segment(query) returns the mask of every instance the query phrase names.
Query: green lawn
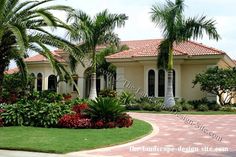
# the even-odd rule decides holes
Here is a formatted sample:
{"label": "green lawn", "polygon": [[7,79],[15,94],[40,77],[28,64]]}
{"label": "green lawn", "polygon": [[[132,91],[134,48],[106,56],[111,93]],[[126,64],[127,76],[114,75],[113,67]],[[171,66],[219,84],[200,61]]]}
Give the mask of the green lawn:
{"label": "green lawn", "polygon": [[145,122],[138,120],[134,120],[133,126],[129,128],[102,129],[71,129],[49,128],[23,127],[4,127],[0,128],[0,149],[4,149],[23,150],[44,152],[59,153],[65,153],[84,150],[91,149],[113,145],[117,144],[126,143],[133,140],[140,138],[147,134],[149,134],[152,130],[151,125]]}
{"label": "green lawn", "polygon": [[[236,114],[236,112],[232,112],[220,111],[204,111],[206,112],[198,111],[181,111],[183,112],[178,112],[178,114],[185,114],[200,115],[221,115],[232,114]],[[163,114],[173,114],[176,112],[164,111],[159,112],[153,111],[137,110],[131,110],[128,112],[135,112],[144,113],[148,113]]]}

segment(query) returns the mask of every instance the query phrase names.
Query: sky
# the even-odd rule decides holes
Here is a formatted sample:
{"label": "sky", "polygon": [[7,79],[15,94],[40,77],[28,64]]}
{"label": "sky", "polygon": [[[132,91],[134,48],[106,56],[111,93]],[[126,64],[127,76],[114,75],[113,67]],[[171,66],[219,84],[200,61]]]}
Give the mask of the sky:
{"label": "sky", "polygon": [[[155,24],[151,22],[150,15],[151,6],[155,4],[161,4],[165,3],[165,0],[56,0],[52,3],[56,4],[60,4],[72,6],[73,8],[82,10],[89,14],[93,16],[97,13],[107,8],[111,13],[125,13],[129,18],[126,23],[125,27],[116,30],[121,40],[127,40],[150,39],[155,39],[162,38],[161,29],[155,26]],[[220,34],[221,38],[219,41],[209,40],[206,35],[203,39],[199,39],[198,42],[202,43],[208,46],[216,48],[222,50],[228,54],[232,59],[236,59],[236,10],[235,12],[236,1],[234,0],[185,0],[185,6],[186,4],[184,15],[187,17],[206,15],[207,17],[215,20],[218,33]],[[57,13],[58,18],[59,17],[65,18],[65,14],[61,12]]]}
{"label": "sky", "polygon": [[[129,40],[152,39],[158,39],[162,38],[161,29],[151,22],[150,13],[152,5],[157,4],[164,4],[166,0],[55,0],[51,4],[69,5],[75,9],[84,11],[88,14],[92,16],[101,11],[107,9],[112,13],[125,13],[129,18],[126,22],[125,27],[114,30],[119,36],[121,40]],[[216,48],[225,52],[233,59],[236,59],[236,10],[235,12],[236,0],[185,0],[185,10],[184,15],[187,17],[193,17],[197,16],[206,15],[210,19],[214,19],[216,23],[217,30],[221,37],[220,41],[210,40],[205,36],[197,41],[208,46]],[[58,17],[66,20],[66,14],[63,12],[53,12]],[[55,33],[61,36],[65,36],[65,33],[61,31],[56,31]]]}

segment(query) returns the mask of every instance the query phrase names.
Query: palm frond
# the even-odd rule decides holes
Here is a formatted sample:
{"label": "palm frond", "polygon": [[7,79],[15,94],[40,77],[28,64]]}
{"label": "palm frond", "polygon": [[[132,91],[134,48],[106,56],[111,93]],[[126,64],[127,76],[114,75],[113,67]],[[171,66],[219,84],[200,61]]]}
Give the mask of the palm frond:
{"label": "palm frond", "polygon": [[209,19],[206,18],[206,16],[202,16],[200,17],[188,18],[185,22],[181,31],[181,33],[183,33],[189,40],[192,36],[193,39],[202,38],[205,32],[209,37],[209,39],[213,39],[218,40],[220,39],[220,35],[217,32],[215,25],[216,24],[215,20]]}

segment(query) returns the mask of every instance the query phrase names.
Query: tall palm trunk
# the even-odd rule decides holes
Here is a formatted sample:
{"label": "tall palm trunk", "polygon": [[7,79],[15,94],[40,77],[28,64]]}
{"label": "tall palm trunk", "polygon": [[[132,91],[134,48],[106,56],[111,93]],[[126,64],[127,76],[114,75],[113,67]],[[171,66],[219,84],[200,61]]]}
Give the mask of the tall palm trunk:
{"label": "tall palm trunk", "polygon": [[170,107],[174,106],[175,104],[175,102],[173,94],[173,70],[168,70],[168,80],[167,89],[164,102],[165,107],[169,108]]}
{"label": "tall palm trunk", "polygon": [[90,92],[89,95],[89,99],[94,100],[95,100],[97,96],[96,83],[96,53],[95,49],[93,50],[92,67],[91,82]]}
{"label": "tall palm trunk", "polygon": [[96,74],[94,71],[91,75],[91,84],[89,96],[89,99],[94,100],[95,100],[97,96],[96,83]]}
{"label": "tall palm trunk", "polygon": [[169,50],[168,63],[168,75],[167,90],[165,96],[164,104],[166,108],[167,108],[171,107],[175,105],[175,102],[173,92],[173,49],[172,44],[173,46],[172,42],[169,46]]}

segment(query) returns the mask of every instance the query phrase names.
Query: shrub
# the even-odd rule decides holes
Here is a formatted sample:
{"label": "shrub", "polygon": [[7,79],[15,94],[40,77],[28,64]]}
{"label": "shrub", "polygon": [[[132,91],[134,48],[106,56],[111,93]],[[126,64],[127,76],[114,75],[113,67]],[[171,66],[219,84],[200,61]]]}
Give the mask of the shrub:
{"label": "shrub", "polygon": [[70,102],[69,102],[71,106],[73,106],[79,104],[85,104],[83,103],[90,104],[91,102],[91,100],[84,98],[80,99],[82,98],[76,98],[74,99]]}
{"label": "shrub", "polygon": [[181,105],[182,104],[178,104],[178,103],[172,107],[166,110],[169,110],[173,112],[174,111],[180,112],[184,110],[183,109]]}
{"label": "shrub", "polygon": [[142,108],[144,109],[142,110],[153,111],[154,109],[154,104],[143,104]]}
{"label": "shrub", "polygon": [[210,103],[206,104],[208,105],[209,110],[217,111],[222,107],[220,105],[215,102]]}
{"label": "shrub", "polygon": [[209,109],[207,104],[201,104],[199,105],[197,110],[200,111],[208,111]]}
{"label": "shrub", "polygon": [[6,126],[17,126],[22,125],[26,126],[47,127],[53,127],[57,126],[58,119],[63,116],[63,115],[71,112],[69,107],[66,106],[62,104],[56,103],[49,103],[37,101],[20,101],[20,102],[16,104],[12,104],[3,106],[3,109],[5,109],[5,112],[1,114],[3,119]]}
{"label": "shrub", "polygon": [[192,105],[194,108],[194,109],[198,109],[198,106],[201,104],[208,104],[208,101],[206,97],[203,98],[199,100],[195,100],[189,101],[187,102]]}
{"label": "shrub", "polygon": [[63,98],[63,96],[62,95],[57,93],[53,91],[45,90],[46,91],[36,92],[36,91],[29,95],[27,99],[27,100],[38,101],[39,101],[39,100],[44,102],[51,103],[62,102]]}
{"label": "shrub", "polygon": [[88,109],[88,104],[86,103],[81,103],[83,104],[78,104],[73,106],[72,108],[72,112],[73,110],[76,114],[80,114],[81,115],[84,110],[87,109]]}
{"label": "shrub", "polygon": [[104,126],[104,122],[102,120],[98,120],[100,121],[96,121],[94,124],[94,127],[97,128],[103,128]]}
{"label": "shrub", "polygon": [[[1,119],[1,114],[6,110],[4,110],[0,108],[0,126],[1,128],[4,124],[4,122],[2,118]],[[0,105],[0,107],[1,107],[1,106]]]}
{"label": "shrub", "polygon": [[124,91],[125,92],[122,92],[119,99],[121,103],[125,105],[129,105],[133,103],[135,99],[135,97],[133,93],[128,92]]}
{"label": "shrub", "polygon": [[194,108],[191,104],[187,103],[184,103],[181,105],[183,110],[186,111],[190,111],[194,109]]}
{"label": "shrub", "polygon": [[5,122],[1,119],[3,118],[0,118],[0,127],[3,127],[4,123]]}
{"label": "shrub", "polygon": [[227,106],[225,107],[220,108],[220,111],[231,112],[236,112],[236,108],[234,107]]}
{"label": "shrub", "polygon": [[127,114],[125,113],[123,114],[117,118],[116,123],[117,127],[129,127],[133,124],[133,120],[132,117],[131,117]]}
{"label": "shrub", "polygon": [[91,119],[83,118],[79,117],[81,116],[77,114],[67,114],[65,115],[58,120],[58,125],[59,127],[68,128],[90,128],[92,126],[91,121]]}
{"label": "shrub", "polygon": [[100,120],[105,122],[115,121],[119,115],[120,116],[123,113],[125,109],[124,108],[117,99],[106,97],[107,98],[99,97],[96,100],[91,102],[92,103],[88,105],[89,108],[85,110],[85,113],[94,121],[98,121]]}
{"label": "shrub", "polygon": [[107,89],[103,89],[105,90],[101,90],[98,95],[101,97],[116,97],[117,95],[117,94],[115,90]]}
{"label": "shrub", "polygon": [[114,122],[108,122],[106,125],[107,128],[115,128],[116,127],[116,123]]}
{"label": "shrub", "polygon": [[164,103],[164,99],[163,98],[149,97],[142,97],[137,100],[136,101],[137,103],[142,104],[157,104],[162,103],[160,104]]}
{"label": "shrub", "polygon": [[162,105],[161,104],[157,104],[153,107],[154,111],[155,111],[159,112],[162,111]]}
{"label": "shrub", "polygon": [[64,100],[66,101],[70,101],[72,97],[72,95],[68,93],[65,93],[62,95]]}
{"label": "shrub", "polygon": [[130,104],[125,106],[127,110],[142,110],[142,105],[138,104]]}

